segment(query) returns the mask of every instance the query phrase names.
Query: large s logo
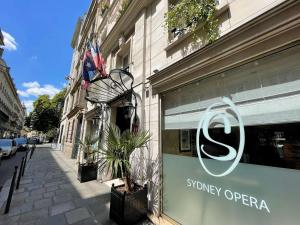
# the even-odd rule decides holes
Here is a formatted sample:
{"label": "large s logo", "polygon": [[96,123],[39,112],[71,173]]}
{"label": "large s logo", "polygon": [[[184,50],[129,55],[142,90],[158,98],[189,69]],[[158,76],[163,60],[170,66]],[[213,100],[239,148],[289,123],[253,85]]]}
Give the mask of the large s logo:
{"label": "large s logo", "polygon": [[[243,122],[241,117],[234,103],[227,97],[223,97],[222,102],[216,103],[207,108],[203,116],[199,122],[197,130],[196,143],[198,156],[200,163],[205,171],[209,174],[216,177],[220,177],[225,176],[232,172],[238,164],[242,156],[244,148],[245,142],[245,134]],[[208,129],[211,123],[217,120],[222,119],[224,127],[224,132],[227,134],[231,133],[231,124],[229,118],[233,116],[238,121],[240,137],[239,146],[238,151],[231,146],[225,144],[217,141],[211,138],[209,134]],[[233,162],[229,168],[225,171],[221,173],[217,174],[211,172],[205,165],[201,156],[201,152],[210,158],[220,161],[229,161],[233,160]],[[224,147],[228,149],[228,154],[223,156],[215,156],[211,155],[205,151],[205,147],[202,143],[200,146],[200,133],[202,129],[204,137],[211,142]],[[228,105],[229,113],[225,110],[221,112],[212,111],[213,107],[225,105],[224,104]]]}

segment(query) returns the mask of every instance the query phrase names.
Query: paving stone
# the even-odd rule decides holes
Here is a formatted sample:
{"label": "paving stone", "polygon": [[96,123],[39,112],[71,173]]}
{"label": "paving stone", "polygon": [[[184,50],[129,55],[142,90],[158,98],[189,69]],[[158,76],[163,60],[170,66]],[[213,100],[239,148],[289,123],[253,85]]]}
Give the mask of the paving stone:
{"label": "paving stone", "polygon": [[60,190],[56,190],[55,193],[57,196],[66,195],[66,194],[70,196],[71,196],[71,192],[69,191],[58,189]]}
{"label": "paving stone", "polygon": [[75,208],[75,206],[73,202],[71,201],[63,203],[56,205],[55,205],[50,208],[50,214],[51,216],[61,214],[71,210]]}
{"label": "paving stone", "polygon": [[34,185],[26,186],[27,190],[32,191],[30,190],[39,189],[43,187],[43,185],[41,184],[32,184]]}
{"label": "paving stone", "polygon": [[109,207],[107,207],[104,203],[98,202],[96,203],[95,203],[88,205],[88,208],[93,215],[96,216],[100,216],[104,218],[107,217],[108,219],[109,211]]}
{"label": "paving stone", "polygon": [[46,190],[47,192],[51,192],[56,190],[59,188],[56,186],[49,186],[51,187],[47,187]]}
{"label": "paving stone", "polygon": [[[20,223],[23,225],[35,225],[39,223],[41,221],[39,220],[32,220],[30,221],[26,221],[28,222]],[[19,225],[20,225],[21,224],[19,224]]]}
{"label": "paving stone", "polygon": [[12,200],[11,205],[11,207],[17,207],[25,203],[26,198],[22,199],[16,199]]}
{"label": "paving stone", "polygon": [[16,193],[14,194],[12,199],[15,200],[19,200],[24,199],[29,196],[29,193],[28,192],[25,192],[21,193]]}
{"label": "paving stone", "polygon": [[72,184],[63,184],[59,186],[61,187],[59,188],[64,189],[74,189],[74,185]]}
{"label": "paving stone", "polygon": [[61,184],[67,183],[67,180],[60,180],[62,181],[57,181],[45,184],[45,187],[57,186]]}
{"label": "paving stone", "polygon": [[47,192],[43,194],[44,198],[50,198],[54,196],[55,196],[55,192]]}
{"label": "paving stone", "polygon": [[101,223],[95,218],[90,218],[86,219],[72,225],[102,225],[102,223]]}
{"label": "paving stone", "polygon": [[19,188],[19,189],[14,191],[14,193],[23,193],[25,190],[25,188]]}
{"label": "paving stone", "polygon": [[10,223],[17,223],[17,221],[18,221],[20,217],[19,215],[17,216],[10,216],[7,214],[5,215],[0,215],[0,225],[6,225]]}
{"label": "paving stone", "polygon": [[18,208],[13,208],[9,210],[9,216],[13,216],[20,215],[21,214],[21,210]]}
{"label": "paving stone", "polygon": [[20,182],[20,184],[24,185],[22,184],[28,184],[32,183],[32,179],[28,178],[29,179],[25,179],[23,178]]}
{"label": "paving stone", "polygon": [[0,220],[0,225],[19,225],[19,223],[11,221],[7,221],[6,223],[1,223],[1,222]]}
{"label": "paving stone", "polygon": [[32,190],[30,194],[31,196],[39,194],[44,194],[46,192],[46,188],[38,188],[40,189],[36,189]]}
{"label": "paving stone", "polygon": [[24,204],[15,205],[11,205],[10,211],[9,212],[9,216],[13,216],[32,211],[33,207],[33,204],[31,203],[22,203]]}
{"label": "paving stone", "polygon": [[34,202],[34,207],[35,209],[39,209],[51,206],[52,204],[52,200],[50,199],[41,199],[43,200],[38,200]]}
{"label": "paving stone", "polygon": [[67,223],[64,215],[62,214],[58,215],[52,216],[42,220],[38,223],[36,224],[39,225],[66,225]]}
{"label": "paving stone", "polygon": [[85,208],[80,208],[76,209],[66,213],[65,214],[68,224],[73,224],[85,219],[89,218],[90,216],[90,215],[87,209]]}
{"label": "paving stone", "polygon": [[53,197],[54,203],[59,203],[66,202],[72,200],[72,195],[68,193],[63,194],[65,195],[57,195]]}
{"label": "paving stone", "polygon": [[20,216],[20,221],[23,223],[37,220],[42,219],[48,217],[48,209],[47,209],[43,208],[45,209],[34,210],[30,212],[23,214]]}
{"label": "paving stone", "polygon": [[35,194],[37,195],[30,196],[25,199],[25,202],[33,202],[37,200],[43,199],[43,194]]}

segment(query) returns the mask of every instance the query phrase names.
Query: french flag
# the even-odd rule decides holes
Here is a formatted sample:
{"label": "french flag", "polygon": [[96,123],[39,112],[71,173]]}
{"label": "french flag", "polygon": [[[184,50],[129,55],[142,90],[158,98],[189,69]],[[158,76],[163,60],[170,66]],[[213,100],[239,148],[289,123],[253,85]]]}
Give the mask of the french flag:
{"label": "french flag", "polygon": [[101,77],[107,77],[105,61],[101,53],[97,43],[96,44],[95,48],[90,41],[90,46],[92,58],[94,62],[94,64],[97,70],[100,74]]}

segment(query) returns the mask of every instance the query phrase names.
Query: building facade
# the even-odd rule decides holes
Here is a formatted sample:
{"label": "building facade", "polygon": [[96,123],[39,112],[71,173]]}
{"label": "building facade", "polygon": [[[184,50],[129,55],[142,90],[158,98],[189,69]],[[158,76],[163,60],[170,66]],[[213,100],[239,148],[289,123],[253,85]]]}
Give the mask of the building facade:
{"label": "building facade", "polygon": [[[9,68],[2,57],[3,49],[0,48],[0,137],[15,137],[19,136],[24,124],[26,111],[25,107],[21,103],[17,91],[10,74]],[[0,45],[4,45],[3,36],[0,29]]]}
{"label": "building facade", "polygon": [[[106,60],[107,72],[117,68],[127,68],[134,77],[133,88],[136,98],[131,101],[136,106],[140,129],[149,130],[152,136],[148,148],[136,151],[132,157],[134,168],[143,176],[140,181],[149,181],[149,210],[159,221],[182,224],[219,224],[225,221],[229,224],[295,224],[299,219],[299,191],[296,187],[300,184],[300,171],[299,150],[300,137],[297,132],[300,126],[299,85],[300,2],[291,0],[262,0],[258,1],[236,0],[225,0],[217,1],[217,13],[220,37],[213,44],[207,44],[203,41],[194,43],[192,36],[188,33],[173,35],[164,28],[165,14],[174,1],[162,0],[132,0],[125,4],[119,1],[92,1],[90,8],[81,21],[80,28],[76,28],[73,62],[69,96],[66,100],[66,107],[70,106],[67,124],[67,131],[71,126],[72,134],[66,132],[63,138],[71,137],[73,147],[77,136],[82,139],[88,135],[100,135],[103,128],[109,123],[114,123],[121,127],[131,128],[132,119],[126,122],[124,118],[124,97],[121,92],[119,98],[107,102],[108,107],[104,110],[101,104],[95,102],[82,92],[83,104],[76,108],[70,94],[80,92],[82,69],[82,57],[89,41],[100,43],[102,53]],[[284,201],[292,207],[285,208],[281,207]],[[99,89],[106,88],[99,83]]]}

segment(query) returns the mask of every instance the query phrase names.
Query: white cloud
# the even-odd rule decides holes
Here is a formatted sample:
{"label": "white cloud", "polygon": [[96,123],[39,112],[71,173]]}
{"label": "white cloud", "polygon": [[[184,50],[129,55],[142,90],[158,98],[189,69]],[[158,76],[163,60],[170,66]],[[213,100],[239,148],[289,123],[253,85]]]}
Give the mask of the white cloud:
{"label": "white cloud", "polygon": [[33,102],[35,101],[31,100],[27,100],[23,101],[23,103],[24,104],[26,108],[26,112],[28,113],[32,112],[33,108]]}
{"label": "white cloud", "polygon": [[32,81],[34,82],[25,82],[21,85],[24,87],[29,88],[36,88],[40,87],[40,84],[36,81]]}
{"label": "white cloud", "polygon": [[20,96],[25,97],[29,97],[29,95],[26,91],[18,90],[17,89],[17,92]]}
{"label": "white cloud", "polygon": [[23,97],[28,97],[33,96],[37,97],[40,95],[49,95],[50,97],[51,98],[61,90],[57,88],[52,85],[48,84],[42,86],[36,81],[32,81],[34,82],[26,82],[21,85],[27,89],[23,90],[18,90],[18,94]]}
{"label": "white cloud", "polygon": [[18,46],[17,42],[16,42],[14,37],[10,34],[2,30],[2,32],[4,39],[4,44],[3,48],[8,50],[10,51],[17,50],[17,44]]}

